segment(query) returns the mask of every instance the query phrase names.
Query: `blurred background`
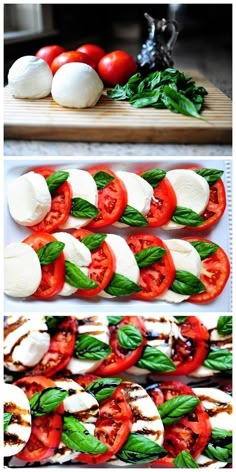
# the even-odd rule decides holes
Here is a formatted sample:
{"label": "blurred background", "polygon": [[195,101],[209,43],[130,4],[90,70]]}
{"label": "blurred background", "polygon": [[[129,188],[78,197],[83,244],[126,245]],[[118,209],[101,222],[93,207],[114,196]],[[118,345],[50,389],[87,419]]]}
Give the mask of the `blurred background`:
{"label": "blurred background", "polygon": [[173,55],[175,66],[179,68],[192,68],[201,70],[211,81],[219,86],[230,97],[232,90],[232,4],[150,4],[143,4],[4,4],[4,79],[6,83],[9,68],[18,57],[29,54],[33,56],[40,47],[52,44],[60,44],[68,50],[76,49],[82,44],[90,42],[100,45],[108,52],[117,49],[124,49],[136,58],[142,44],[147,37],[147,25],[144,15],[144,11],[156,18],[174,19],[178,22],[180,31]]}

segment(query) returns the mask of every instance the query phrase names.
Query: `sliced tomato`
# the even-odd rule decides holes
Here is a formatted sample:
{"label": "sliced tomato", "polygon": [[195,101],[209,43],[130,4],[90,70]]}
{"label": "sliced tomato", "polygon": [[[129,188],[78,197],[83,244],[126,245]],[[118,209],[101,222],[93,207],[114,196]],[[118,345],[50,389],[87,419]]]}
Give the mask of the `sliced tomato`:
{"label": "sliced tomato", "polygon": [[[213,300],[221,294],[229,278],[230,272],[230,263],[227,255],[224,250],[220,247],[218,247],[217,251],[213,254],[202,261],[202,264],[200,278],[206,289],[204,292],[197,294],[191,296],[187,301],[189,302],[202,304],[203,303],[207,303]],[[197,236],[195,237],[185,237],[184,239],[190,242],[194,241],[213,242],[211,241]]]}
{"label": "sliced tomato", "polygon": [[125,187],[123,183],[116,175],[116,174],[109,169],[104,167],[96,167],[87,170],[91,173],[92,177],[98,172],[102,171],[115,178],[108,185],[101,189],[98,189],[98,204],[99,214],[86,226],[89,228],[100,228],[105,226],[110,225],[119,220],[123,213],[126,207],[127,203],[127,192]]}
{"label": "sliced tomato", "polygon": [[175,267],[169,250],[162,240],[151,234],[139,233],[129,236],[126,240],[131,250],[135,254],[147,248],[155,246],[160,246],[166,250],[166,254],[161,259],[147,267],[140,269],[140,278],[138,283],[143,290],[134,295],[133,298],[144,300],[152,299],[158,297],[168,289],[174,280],[175,276]]}
{"label": "sliced tomato", "polygon": [[[62,417],[64,411],[63,402],[52,412],[38,417],[32,416],[32,431],[29,440],[23,450],[16,455],[17,458],[24,461],[35,462],[51,457],[54,453],[60,442],[63,424]],[[35,376],[30,377],[24,377],[16,381],[15,384],[23,390],[29,399],[36,393],[48,388],[55,387],[57,386],[52,380],[42,376]]]}
{"label": "sliced tomato", "polygon": [[99,376],[88,373],[89,374],[80,375],[74,379],[75,381],[76,382],[84,388],[86,389],[86,387],[96,380],[100,379],[100,377]]}
{"label": "sliced tomato", "polygon": [[[195,458],[199,456],[205,448],[209,441],[211,434],[211,427],[208,414],[205,412],[201,404],[198,404],[194,411],[185,416],[172,425],[165,425],[164,434],[164,441],[163,446],[168,453],[164,458],[156,460],[153,464],[157,466],[173,466],[173,460],[178,454],[184,450],[187,451]],[[166,401],[180,395],[191,395],[196,396],[190,387],[180,382],[167,381],[148,387],[148,393],[154,401],[157,407]]]}
{"label": "sliced tomato", "polygon": [[[70,185],[68,182],[64,182],[58,189],[54,191],[52,195],[51,208],[49,212],[41,222],[36,225],[30,227],[30,229],[36,232],[52,232],[66,221],[70,213],[71,208],[72,194]],[[34,172],[42,175],[45,179],[51,175],[55,172],[55,170],[43,168],[34,170]]]}
{"label": "sliced tomato", "polygon": [[52,377],[55,373],[64,369],[70,360],[73,354],[75,345],[77,331],[77,327],[75,318],[70,316],[65,317],[57,327],[55,333],[52,335],[49,348],[47,353],[43,357],[39,363],[30,371],[30,375],[43,375],[46,377]]}
{"label": "sliced tomato", "polygon": [[[42,299],[47,299],[52,297],[58,294],[62,290],[64,283],[64,270],[65,272],[64,256],[62,252],[57,259],[50,264],[41,266],[42,273],[42,277],[40,285],[37,290],[33,295],[35,298]],[[32,234],[26,238],[23,242],[29,245],[36,251],[41,247],[45,245],[50,242],[57,241],[52,235],[42,232],[38,233]]]}
{"label": "sliced tomato", "polygon": [[[113,276],[115,269],[115,257],[112,251],[105,241],[104,241],[99,248],[92,250],[91,253],[92,260],[89,266],[89,278],[98,284],[96,288],[84,290],[80,289],[77,290],[76,293],[79,297],[90,297],[96,295],[106,288]],[[72,235],[77,239],[82,240],[86,236],[93,233],[90,231],[83,229],[79,229],[72,232]]]}
{"label": "sliced tomato", "polygon": [[[112,351],[110,355],[106,358],[103,361],[96,371],[96,374],[107,377],[117,374],[124,371],[130,367],[136,364],[142,353],[144,346],[146,342],[144,337],[145,331],[144,323],[141,317],[135,316],[125,316],[117,325],[113,325],[109,326],[110,336],[110,344]],[[143,340],[142,344],[133,350],[129,350],[124,348],[120,346],[118,340],[117,333],[120,328],[126,325],[132,325],[138,328],[141,332],[143,336]]]}
{"label": "sliced tomato", "polygon": [[105,462],[118,452],[125,442],[130,434],[132,423],[132,412],[125,398],[125,395],[120,386],[116,388],[111,397],[102,401],[99,407],[99,416],[95,425],[95,437],[109,447],[106,453],[100,454],[87,454],[83,453],[78,456],[77,461],[89,464],[99,464]]}

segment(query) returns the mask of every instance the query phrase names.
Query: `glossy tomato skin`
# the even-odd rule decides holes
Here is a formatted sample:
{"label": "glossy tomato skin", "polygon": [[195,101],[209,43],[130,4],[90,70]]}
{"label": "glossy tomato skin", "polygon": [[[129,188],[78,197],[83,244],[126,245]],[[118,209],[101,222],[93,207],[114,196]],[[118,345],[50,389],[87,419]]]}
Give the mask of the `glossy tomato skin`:
{"label": "glossy tomato skin", "polygon": [[106,53],[104,49],[97,45],[88,43],[81,46],[76,50],[84,53],[88,55],[93,61],[96,67],[97,67],[98,63]]}
{"label": "glossy tomato skin", "polygon": [[98,376],[93,374],[88,373],[86,374],[80,375],[74,379],[76,383],[77,383],[85,389],[87,388],[87,386],[94,382],[94,381],[99,379],[102,378]]}
{"label": "glossy tomato skin", "polygon": [[68,63],[75,62],[84,63],[89,65],[94,69],[96,68],[95,65],[94,61],[86,54],[80,51],[66,51],[61,54],[54,59],[51,65],[51,69],[54,75],[60,67]]}
{"label": "glossy tomato skin", "polygon": [[[65,263],[64,256],[62,252],[57,259],[50,264],[41,266],[42,276],[40,285],[37,290],[32,296],[41,300],[50,298],[58,294],[62,290],[64,283]],[[23,242],[29,245],[36,251],[41,247],[47,244],[56,240],[52,235],[42,232],[32,234],[26,238]]]}
{"label": "glossy tomato skin", "polygon": [[160,182],[154,189],[154,199],[151,200],[151,204],[150,209],[146,217],[149,227],[159,227],[169,222],[172,216],[175,211],[177,203],[176,196],[175,192],[168,179],[164,177]]}
{"label": "glossy tomato skin", "polygon": [[[62,416],[64,412],[63,402],[53,412],[37,417],[32,417],[32,431],[28,442],[22,451],[21,451],[15,456],[19,459],[28,462],[36,462],[50,457],[54,454],[56,449],[59,445],[61,438],[63,423]],[[16,381],[14,384],[23,389],[29,400],[35,393],[48,388],[53,388],[57,386],[52,380],[42,376],[30,376],[28,377],[24,377]]]}
{"label": "glossy tomato skin", "polygon": [[58,45],[53,45],[49,46],[46,46],[39,49],[35,55],[35,56],[44,60],[50,66],[54,59],[65,51],[66,50],[62,47]]}
{"label": "glossy tomato skin", "polygon": [[[220,247],[218,247],[217,251],[209,257],[202,261],[202,267],[200,277],[200,279],[206,288],[206,291],[192,296],[186,301],[190,302],[197,303],[201,304],[210,302],[221,294],[229,278],[230,272],[230,263],[227,255],[224,250]],[[190,242],[194,241],[213,242],[211,240],[195,236],[197,237],[187,237],[182,238]]]}
{"label": "glossy tomato skin", "polygon": [[[114,275],[115,267],[115,257],[112,251],[109,247],[105,241],[104,241],[100,247],[91,251],[92,262],[89,266],[89,277],[99,285],[96,288],[87,290],[78,289],[75,294],[81,297],[88,297],[95,296],[105,289]],[[79,229],[72,232],[72,235],[77,239],[81,241],[84,237],[90,234],[94,234],[90,231],[85,229]]]}
{"label": "glossy tomato skin", "polygon": [[137,65],[132,56],[126,52],[121,50],[117,50],[107,54],[99,61],[98,66],[98,72],[103,82],[108,85],[113,86],[118,84],[123,85],[127,82],[129,78],[137,72]]}

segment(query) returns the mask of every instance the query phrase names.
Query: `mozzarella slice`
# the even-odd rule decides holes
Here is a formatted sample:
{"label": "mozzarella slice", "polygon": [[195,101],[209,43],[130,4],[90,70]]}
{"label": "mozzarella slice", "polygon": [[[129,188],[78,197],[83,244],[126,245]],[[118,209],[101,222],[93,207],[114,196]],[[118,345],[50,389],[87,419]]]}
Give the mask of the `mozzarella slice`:
{"label": "mozzarella slice", "polygon": [[12,218],[19,224],[25,226],[32,226],[42,221],[49,211],[51,207],[51,196],[45,178],[39,174],[35,173],[31,171],[13,180],[9,185],[7,194],[9,210]]}
{"label": "mozzarella slice", "polygon": [[35,366],[43,357],[49,349],[50,341],[50,337],[47,326],[43,318],[17,316],[19,317],[15,317],[15,321],[10,318],[10,323],[8,323],[4,330],[4,341],[3,345],[4,361],[5,367],[11,371],[15,371],[20,372],[25,370],[29,367]]}
{"label": "mozzarella slice", "polygon": [[[103,343],[109,344],[109,337],[108,320],[106,316],[96,315],[93,316],[87,315],[76,314],[74,315],[78,322],[78,335],[85,334],[92,336],[99,340],[105,342]],[[67,371],[74,375],[77,374],[82,374],[95,371],[102,362],[102,360],[91,360],[79,359],[73,356],[70,360],[66,367]]]}
{"label": "mozzarella slice", "polygon": [[[106,241],[110,248],[113,252],[116,260],[115,265],[115,272],[126,277],[132,281],[138,284],[140,273],[139,268],[134,255],[124,238],[117,235],[111,234],[107,234]],[[109,294],[102,290],[98,295],[104,298],[113,298],[113,296]]]}
{"label": "mozzarella slice", "polygon": [[[127,205],[131,206],[141,213],[142,215],[146,216],[150,210],[151,202],[153,195],[153,189],[151,185],[144,179],[140,176],[136,174],[131,172],[121,171],[117,171],[116,174],[120,179],[123,183],[127,191]],[[113,226],[122,227],[126,227],[129,226],[123,223],[117,222]]]}
{"label": "mozzarella slice", "polygon": [[[89,202],[97,207],[98,202],[98,198],[97,187],[95,182],[93,178],[89,172],[83,170],[73,169],[68,169],[66,170],[69,174],[68,181],[71,187],[72,193],[72,198],[81,198]],[[80,228],[86,226],[90,222],[92,218],[79,218],[69,215],[68,219],[60,227],[61,229]]]}
{"label": "mozzarella slice", "polygon": [[210,468],[214,469],[223,468],[227,465],[227,462],[223,462],[214,460],[202,454],[195,459],[195,460],[200,468],[202,467],[206,468]]}
{"label": "mozzarella slice", "polygon": [[15,455],[21,451],[25,446],[29,439],[31,432],[31,415],[29,402],[27,397],[25,393],[18,387],[14,385],[8,384],[3,384],[3,391],[4,413],[12,413],[12,417],[5,433],[4,434],[4,456],[10,456]]}
{"label": "mozzarella slice", "polygon": [[[177,206],[179,206],[192,209],[195,212],[200,215],[205,209],[208,203],[210,191],[209,186],[206,180],[202,176],[198,175],[195,171],[187,169],[176,169],[167,172],[166,176],[173,188],[175,192],[177,201]],[[162,229],[169,230],[182,228],[185,226],[180,224],[170,221],[165,225],[163,225]]]}
{"label": "mozzarella slice", "polygon": [[5,248],[4,255],[4,264],[5,286],[4,290],[5,294],[14,297],[21,298],[33,295],[40,285],[42,274],[39,259],[36,253],[32,247],[24,243],[11,243]]}
{"label": "mozzarella slice", "polygon": [[[172,239],[164,241],[170,251],[176,270],[182,270],[190,272],[194,275],[198,277],[200,276],[201,265],[201,261],[200,257],[198,253],[192,245],[187,241],[182,240],[178,239]],[[184,295],[176,293],[169,289],[157,298],[161,300],[172,303],[179,303],[189,298],[191,295]]]}

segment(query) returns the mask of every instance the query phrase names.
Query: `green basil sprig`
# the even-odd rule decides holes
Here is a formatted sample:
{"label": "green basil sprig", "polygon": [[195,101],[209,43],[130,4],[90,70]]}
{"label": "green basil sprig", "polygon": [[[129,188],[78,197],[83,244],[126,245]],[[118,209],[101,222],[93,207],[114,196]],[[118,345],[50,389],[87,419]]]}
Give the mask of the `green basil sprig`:
{"label": "green basil sprig", "polygon": [[4,434],[7,430],[8,426],[10,423],[11,419],[13,415],[12,413],[8,412],[5,413],[4,411]]}
{"label": "green basil sprig", "polygon": [[100,247],[105,240],[107,236],[106,234],[98,233],[96,234],[90,234],[81,239],[81,242],[91,251],[96,249]]}
{"label": "green basil sprig", "polygon": [[177,270],[175,275],[175,279],[170,288],[170,289],[176,293],[178,293],[184,295],[191,295],[203,292],[205,291],[205,287],[201,280],[191,273],[187,271],[181,270]]}
{"label": "green basil sprig", "polygon": [[231,463],[232,461],[232,432],[227,430],[216,428],[212,428],[211,438],[208,444],[203,453],[205,455],[211,459],[224,462]]}
{"label": "green basil sprig", "polygon": [[135,349],[142,344],[143,339],[142,335],[140,331],[136,326],[130,325],[127,324],[119,328],[117,332],[118,341],[120,346],[124,348],[129,350],[133,350]]}
{"label": "green basil sprig", "polygon": [[231,352],[226,349],[221,349],[217,348],[215,349],[210,351],[206,359],[204,360],[203,365],[213,370],[220,371],[232,370],[232,352]]}
{"label": "green basil sprig", "polygon": [[98,189],[102,189],[109,185],[115,178],[115,177],[103,171],[97,171],[93,176],[93,180],[94,178],[97,188]]}
{"label": "green basil sprig", "polygon": [[50,193],[52,194],[55,191],[65,182],[66,182],[69,176],[69,172],[63,171],[57,171],[47,177],[46,180],[47,185]]}
{"label": "green basil sprig", "polygon": [[51,263],[59,257],[63,250],[65,246],[65,244],[59,241],[52,241],[39,248],[36,252],[39,259],[40,264],[43,266],[43,265],[47,265]]}
{"label": "green basil sprig", "polygon": [[178,92],[168,85],[165,85],[163,91],[163,95],[162,100],[166,107],[172,111],[175,111],[184,115],[191,116],[195,118],[202,119],[204,119],[198,112],[195,105],[188,97],[183,95],[183,94]]}
{"label": "green basil sprig", "polygon": [[151,265],[159,260],[166,254],[166,250],[163,248],[159,246],[153,246],[144,249],[135,254],[135,258],[139,268],[142,268],[147,267]]}
{"label": "green basil sprig", "polygon": [[173,462],[175,467],[178,468],[199,468],[198,464],[196,462],[188,451],[183,451],[177,455],[174,459]]}
{"label": "green basil sprig", "polygon": [[167,453],[166,450],[153,441],[141,434],[135,433],[131,433],[123,446],[116,455],[119,459],[127,463],[132,464],[144,464],[166,456]]}
{"label": "green basil sprig", "polygon": [[139,227],[148,225],[148,222],[146,218],[137,210],[133,207],[129,205],[127,205],[125,209],[123,214],[119,220],[120,222],[128,225],[131,226]]}
{"label": "green basil sprig", "polygon": [[217,244],[210,242],[199,241],[201,240],[197,241],[191,241],[190,244],[195,248],[199,255],[201,259],[202,260],[203,260],[209,257],[215,253],[219,247]]}
{"label": "green basil sprig", "polygon": [[53,332],[57,329],[58,325],[60,325],[63,321],[65,318],[65,316],[58,316],[50,315],[46,315],[45,317],[45,321],[47,325],[49,332]]}
{"label": "green basil sprig", "polygon": [[227,335],[232,333],[232,316],[220,316],[218,319],[217,326],[217,330],[219,334],[223,335]]}
{"label": "green basil sprig", "polygon": [[75,217],[80,218],[94,218],[98,215],[99,211],[97,207],[88,201],[84,199],[79,197],[74,197],[76,198],[72,198],[72,202],[70,214]]}
{"label": "green basil sprig", "polygon": [[180,324],[185,322],[188,317],[186,316],[175,316],[175,318]]}
{"label": "green basil sprig", "polygon": [[91,289],[96,288],[98,284],[84,274],[80,268],[73,263],[69,261],[65,260],[65,281],[72,286],[77,288],[80,289]]}
{"label": "green basil sprig", "polygon": [[202,168],[203,169],[199,169],[195,170],[196,173],[204,178],[205,178],[209,185],[210,186],[214,184],[221,178],[224,173],[224,171],[218,169],[214,169]]}
{"label": "green basil sprig", "polygon": [[122,379],[120,378],[102,378],[94,381],[86,387],[86,390],[94,396],[98,402],[100,402],[107,398],[109,398],[113,393],[117,387],[122,381]]}
{"label": "green basil sprig", "polygon": [[172,360],[161,351],[151,346],[146,346],[144,349],[142,354],[136,365],[141,368],[156,372],[170,372],[176,370],[176,367]]}
{"label": "green basil sprig", "polygon": [[158,410],[164,425],[170,425],[176,422],[182,418],[189,413],[193,412],[200,401],[196,396],[190,395],[179,395],[168,400],[159,406]]}
{"label": "green basil sprig", "polygon": [[31,409],[31,414],[34,416],[41,416],[49,413],[55,410],[63,401],[68,395],[67,391],[61,388],[57,387],[50,387],[38,392],[37,392],[31,397],[29,401]]}
{"label": "green basil sprig", "polygon": [[123,317],[124,316],[118,316],[114,315],[116,316],[110,316],[106,317],[108,318],[108,321],[109,325],[116,325],[122,321]]}
{"label": "green basil sprig", "polygon": [[97,360],[101,360],[107,357],[111,352],[111,347],[107,344],[91,335],[83,334],[78,336],[75,345],[74,355],[79,359]]}
{"label": "green basil sprig", "polygon": [[141,291],[141,287],[126,277],[121,274],[115,273],[107,287],[105,288],[105,292],[113,296],[128,296]]}
{"label": "green basil sprig", "polygon": [[174,222],[185,226],[196,227],[200,225],[204,222],[204,220],[200,215],[189,208],[181,207],[182,206],[177,206],[174,213],[170,219]]}
{"label": "green basil sprig", "polygon": [[108,447],[100,441],[93,435],[88,432],[82,423],[78,421],[75,417],[71,416],[65,416],[64,419],[63,430],[61,439],[64,444],[71,449],[80,452],[92,454],[100,454],[106,452],[108,449]]}
{"label": "green basil sprig", "polygon": [[151,169],[153,170],[149,170],[141,174],[141,177],[144,179],[154,188],[163,180],[166,175],[166,173],[164,170],[158,169]]}

